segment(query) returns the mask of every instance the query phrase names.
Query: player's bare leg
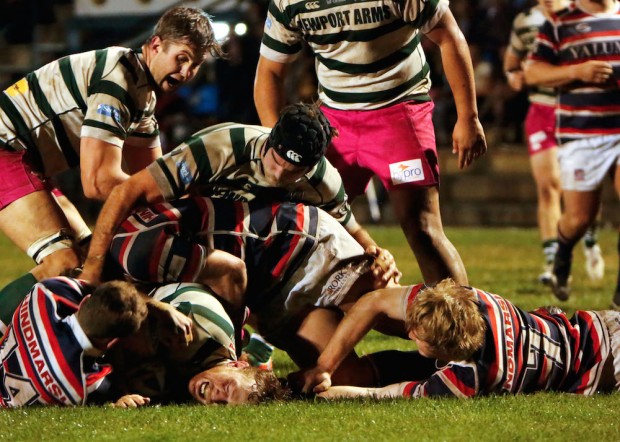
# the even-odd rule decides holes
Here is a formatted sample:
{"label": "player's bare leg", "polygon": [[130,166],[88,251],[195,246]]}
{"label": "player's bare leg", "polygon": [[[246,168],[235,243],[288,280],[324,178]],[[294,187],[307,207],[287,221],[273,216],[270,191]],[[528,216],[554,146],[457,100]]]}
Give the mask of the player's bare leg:
{"label": "player's bare leg", "polygon": [[431,284],[451,276],[458,284],[468,284],[466,271],[460,256],[456,249],[445,235],[442,223],[439,204],[439,194],[437,186],[436,187],[422,188],[393,189],[390,193],[393,209],[410,246],[417,260],[425,282]]}
{"label": "player's bare leg", "polygon": [[[283,330],[279,331],[277,336],[269,337],[270,341],[278,347],[287,352],[300,369],[308,369],[315,365],[320,354],[326,346],[333,335],[343,314],[338,309],[312,308],[303,313],[301,322],[292,321],[290,325]],[[334,385],[344,385],[375,386],[377,381],[373,367],[366,358],[359,358],[353,351],[342,362],[331,378]]]}
{"label": "player's bare leg", "polygon": [[[15,201],[0,211],[0,230],[18,247],[25,252],[36,242],[44,238],[62,231],[73,233],[68,221],[61,209],[49,192],[45,191],[38,191],[27,195]],[[38,280],[49,277],[57,276],[66,271],[77,267],[81,264],[77,252],[72,247],[60,248],[42,259],[40,263],[31,270],[32,275]]]}
{"label": "player's bare leg", "polygon": [[564,210],[558,224],[558,238],[559,244],[557,253],[555,258],[553,272],[552,289],[556,297],[563,301],[567,300],[570,294],[569,281],[572,263],[573,250],[575,245],[581,238],[589,226],[595,221],[600,203],[601,189],[585,192],[567,190],[563,191]]}
{"label": "player's bare leg", "polygon": [[557,236],[557,227],[561,214],[561,193],[559,163],[557,157],[557,148],[550,148],[530,156],[531,167],[537,190],[537,217],[539,232],[543,247],[543,252],[545,256],[545,270],[539,277],[540,281],[546,284],[551,282],[553,262],[558,247]]}

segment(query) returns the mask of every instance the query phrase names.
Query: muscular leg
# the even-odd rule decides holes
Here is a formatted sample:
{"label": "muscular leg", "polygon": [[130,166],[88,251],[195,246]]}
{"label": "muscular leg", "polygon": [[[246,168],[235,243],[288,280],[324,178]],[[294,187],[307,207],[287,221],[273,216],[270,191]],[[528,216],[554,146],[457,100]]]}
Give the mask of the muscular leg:
{"label": "muscular leg", "polygon": [[[311,308],[313,309],[300,315],[302,319],[298,321],[292,321],[285,329],[278,332],[277,336],[268,336],[269,340],[278,347],[287,352],[293,361],[302,369],[310,368],[315,365],[318,357],[333,335],[342,316],[341,311],[322,308]],[[360,358],[352,351],[344,360],[332,376],[332,384],[340,385],[377,386],[373,366],[364,358]]]}
{"label": "muscular leg", "polygon": [[557,148],[553,148],[541,152],[530,157],[532,172],[537,187],[538,207],[537,214],[540,236],[543,241],[550,239],[555,238],[557,233],[557,224],[561,214],[560,199],[561,195],[559,165],[557,158]]}
{"label": "muscular leg", "polygon": [[462,261],[456,249],[445,235],[442,224],[439,205],[439,193],[437,187],[422,188],[393,189],[390,193],[393,209],[410,246],[417,260],[425,282],[430,283],[437,282],[447,277],[452,277],[458,284],[468,284],[467,275]]}

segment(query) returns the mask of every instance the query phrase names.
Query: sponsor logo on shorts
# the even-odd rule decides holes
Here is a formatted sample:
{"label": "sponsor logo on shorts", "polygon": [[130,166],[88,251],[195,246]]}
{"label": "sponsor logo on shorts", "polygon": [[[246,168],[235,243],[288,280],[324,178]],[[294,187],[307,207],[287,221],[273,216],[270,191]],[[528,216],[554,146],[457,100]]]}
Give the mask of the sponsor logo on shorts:
{"label": "sponsor logo on shorts", "polygon": [[347,285],[348,277],[348,272],[344,271],[347,269],[343,269],[338,271],[334,274],[330,278],[325,285],[323,291],[323,296],[332,297],[338,297],[339,292],[343,290]]}
{"label": "sponsor logo on shorts", "polygon": [[300,163],[302,159],[302,156],[299,154],[291,150],[288,150],[286,153],[286,157],[290,159],[292,161],[296,163]]}
{"label": "sponsor logo on shorts", "polygon": [[420,181],[425,179],[422,163],[420,159],[415,159],[394,163],[389,165],[392,182],[395,185],[411,182]]}
{"label": "sponsor logo on shorts", "polygon": [[574,180],[577,181],[585,181],[586,177],[586,173],[584,169],[575,169],[574,172]]}
{"label": "sponsor logo on shorts", "polygon": [[547,138],[547,134],[543,131],[540,131],[533,133],[528,137],[531,149],[534,152],[540,150],[542,147],[542,142],[544,142]]}
{"label": "sponsor logo on shorts", "polygon": [[119,109],[107,104],[99,104],[97,107],[97,113],[104,116],[113,118],[116,123],[120,124],[121,120],[120,112]]}
{"label": "sponsor logo on shorts", "polygon": [[270,29],[271,29],[272,25],[272,20],[269,18],[267,18],[265,23],[267,28]]}
{"label": "sponsor logo on shorts", "polygon": [[183,184],[187,185],[191,182],[192,178],[191,173],[187,164],[185,161],[179,161],[176,165],[178,169],[178,172],[179,178]]}

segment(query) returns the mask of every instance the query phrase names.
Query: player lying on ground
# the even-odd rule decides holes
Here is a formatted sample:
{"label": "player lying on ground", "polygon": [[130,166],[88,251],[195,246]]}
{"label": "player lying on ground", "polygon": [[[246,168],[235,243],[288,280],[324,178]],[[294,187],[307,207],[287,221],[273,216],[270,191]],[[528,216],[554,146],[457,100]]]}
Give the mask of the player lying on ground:
{"label": "player lying on ground", "polygon": [[[327,398],[370,396],[381,398],[442,396],[471,397],[491,394],[526,393],[543,390],[562,391],[587,395],[616,390],[620,385],[620,311],[577,311],[570,320],[565,313],[542,308],[527,314],[502,297],[474,288],[457,285],[451,280],[445,280],[433,287],[418,285],[403,288],[379,290],[365,295],[352,307],[318,360],[316,367],[304,373],[304,390],[316,392]],[[330,387],[330,377],[341,361],[372,327],[382,316],[401,322],[423,356],[448,362],[426,380],[396,383],[382,388]],[[394,369],[407,372],[410,368],[395,361]]]}
{"label": "player lying on ground", "polygon": [[45,279],[34,285],[12,316],[0,342],[0,407],[14,407],[37,404],[52,405],[82,405],[110,388],[106,378],[111,370],[109,365],[100,365],[97,360],[120,339],[136,332],[146,321],[147,316],[156,318],[162,329],[172,337],[178,336],[177,330],[189,331],[190,320],[169,306],[139,294],[133,285],[119,281],[106,282],[93,290],[82,281],[64,277]]}
{"label": "player lying on ground", "polygon": [[169,330],[160,327],[158,318],[146,322],[139,332],[123,340],[107,356],[114,369],[110,379],[115,389],[113,397],[123,396],[114,403],[120,407],[136,407],[152,403],[187,402],[193,399],[203,404],[251,404],[269,400],[286,398],[287,393],[273,373],[250,366],[248,362],[237,360],[232,321],[221,303],[207,290],[196,284],[169,284],[155,290],[151,295],[156,300],[171,305],[191,319],[193,340],[186,346],[177,339],[172,339]]}
{"label": "player lying on ground", "polygon": [[[142,282],[197,282],[205,264],[202,258],[210,248],[227,251],[243,262],[246,268],[249,289],[246,299],[258,330],[269,342],[286,351],[301,368],[311,367],[336,327],[344,311],[362,294],[385,284],[381,277],[375,278],[372,270],[380,266],[331,215],[315,207],[291,203],[265,205],[258,201],[245,202],[193,197],[155,205],[137,210],[124,221],[112,240],[111,259],[119,264],[127,275]],[[341,367],[342,378],[338,382],[375,386],[374,370],[353,353]]]}

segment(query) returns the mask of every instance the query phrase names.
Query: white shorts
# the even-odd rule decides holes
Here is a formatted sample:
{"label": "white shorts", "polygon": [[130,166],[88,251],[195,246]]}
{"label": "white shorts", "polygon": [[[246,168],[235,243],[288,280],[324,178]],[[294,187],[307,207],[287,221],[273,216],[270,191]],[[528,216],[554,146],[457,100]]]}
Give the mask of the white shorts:
{"label": "white shorts", "polygon": [[561,186],[563,190],[586,192],[596,190],[601,187],[605,177],[612,167],[620,162],[620,135],[604,135],[576,140],[562,145],[558,150],[558,158],[560,166],[561,180]]}
{"label": "white shorts", "polygon": [[614,377],[616,382],[615,387],[616,390],[620,391],[620,312],[616,311],[604,311],[600,313],[609,331],[611,350],[613,361]]}
{"label": "white shorts", "polygon": [[318,242],[315,248],[290,278],[281,291],[276,295],[265,305],[251,311],[257,317],[261,334],[269,335],[269,331],[278,329],[303,309],[309,306],[338,306],[354,283],[364,274],[370,270],[370,261],[361,245],[330,215],[323,211],[319,211]]}

